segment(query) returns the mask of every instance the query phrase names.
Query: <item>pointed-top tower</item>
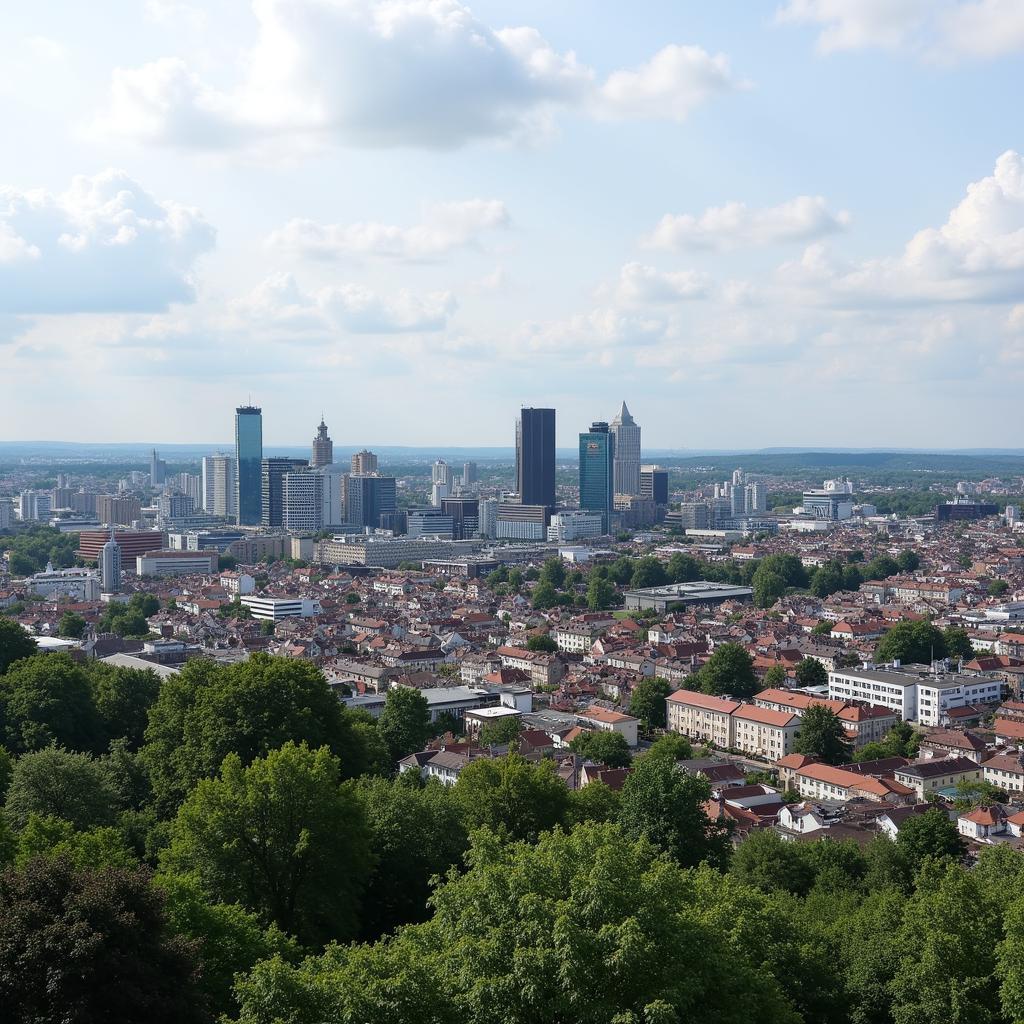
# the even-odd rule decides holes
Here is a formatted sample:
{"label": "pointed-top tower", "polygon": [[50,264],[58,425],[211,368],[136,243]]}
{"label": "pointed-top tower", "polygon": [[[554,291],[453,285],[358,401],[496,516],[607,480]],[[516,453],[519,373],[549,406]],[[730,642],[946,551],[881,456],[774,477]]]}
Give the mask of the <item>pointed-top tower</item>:
{"label": "pointed-top tower", "polygon": [[640,495],[641,451],[641,429],[630,414],[624,400],[619,413],[611,422],[610,429],[615,438],[614,455],[614,490],[616,494]]}
{"label": "pointed-top tower", "polygon": [[312,444],[312,456],[309,463],[312,468],[319,468],[333,463],[333,443],[327,432],[327,427],[322,413],[321,421]]}
{"label": "pointed-top tower", "polygon": [[115,536],[115,525],[111,522],[110,533],[110,538],[103,546],[100,557],[102,590],[106,593],[116,593],[120,590],[121,570],[121,550]]}

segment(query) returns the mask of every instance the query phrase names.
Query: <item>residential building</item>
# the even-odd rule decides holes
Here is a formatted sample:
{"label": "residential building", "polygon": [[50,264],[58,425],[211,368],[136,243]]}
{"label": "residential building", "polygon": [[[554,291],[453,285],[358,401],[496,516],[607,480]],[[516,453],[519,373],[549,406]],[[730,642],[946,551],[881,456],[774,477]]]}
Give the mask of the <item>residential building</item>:
{"label": "residential building", "polygon": [[744,492],[744,514],[751,514],[765,513],[767,509],[767,487],[762,481],[753,481],[745,485]]}
{"label": "residential building", "polygon": [[734,745],[733,713],[742,706],[740,702],[725,698],[707,695],[696,691],[676,690],[666,700],[668,730],[683,735],[696,742],[707,743],[722,749],[732,749]]}
{"label": "residential building", "polygon": [[220,574],[220,583],[226,593],[234,597],[255,593],[255,578],[247,573],[228,570]]}
{"label": "residential building", "polygon": [[896,781],[913,789],[919,800],[925,800],[934,793],[944,790],[952,791],[958,783],[978,781],[983,778],[983,766],[972,760],[964,757],[920,759],[895,770],[894,775]]}
{"label": "residential building", "polygon": [[321,607],[316,599],[298,598],[267,597],[252,594],[240,596],[239,599],[242,605],[249,608],[253,618],[275,622],[290,618],[307,618],[321,614]]}
{"label": "residential building", "polygon": [[235,482],[236,492],[235,507],[238,525],[260,526],[262,519],[262,468],[263,454],[262,431],[262,412],[258,406],[241,406],[236,409],[235,428]]}
{"label": "residential building", "polygon": [[166,492],[160,495],[158,503],[159,518],[165,522],[169,520],[180,519],[194,515],[195,510],[195,502],[190,496],[179,493],[170,493]]}
{"label": "residential building", "polygon": [[152,487],[159,487],[165,483],[166,473],[166,464],[163,460],[159,458],[157,450],[153,449],[151,452],[150,463],[150,483]]}
{"label": "residential building", "polygon": [[623,736],[630,747],[636,747],[638,743],[638,735],[639,719],[621,712],[598,706],[592,705],[585,710],[577,713],[576,718],[580,725],[596,731],[613,732]]}
{"label": "residential building", "polygon": [[237,486],[235,478],[236,462],[232,456],[221,453],[202,458],[202,507],[207,513],[229,519],[237,519]]}
{"label": "residential building", "polygon": [[522,408],[516,424],[516,479],[520,502],[525,506],[538,506],[550,509],[555,505],[555,438],[556,414],[554,409],[544,408]]}
{"label": "residential building", "polygon": [[20,492],[20,517],[22,521],[37,521],[44,522],[49,519],[52,509],[52,497],[49,491],[39,491],[27,489]]}
{"label": "residential building", "polygon": [[478,506],[478,530],[481,537],[495,540],[497,533],[497,518],[499,503],[496,499],[481,499]]}
{"label": "residential building", "polygon": [[331,478],[320,472],[290,472],[283,475],[282,490],[282,525],[287,530],[316,533],[324,527],[324,486]]}
{"label": "residential building", "polygon": [[106,526],[119,525],[130,526],[142,519],[141,503],[137,498],[126,495],[97,495],[95,499],[96,518]]}
{"label": "residential building", "polygon": [[1018,753],[997,754],[982,762],[983,778],[988,782],[1009,794],[1018,793],[1024,793],[1024,755]]}
{"label": "residential building", "polygon": [[610,431],[614,438],[614,493],[641,496],[641,429],[629,412],[624,400],[620,411],[610,424]]}
{"label": "residential building", "polygon": [[52,564],[48,564],[45,571],[35,574],[27,579],[24,585],[26,590],[36,596],[47,600],[54,601],[62,598],[77,602],[96,602],[101,596],[101,577],[95,570],[76,568],[53,569]]}
{"label": "residential building", "polygon": [[733,712],[734,746],[741,751],[773,761],[792,752],[793,741],[799,735],[800,719],[798,715],[750,705],[742,705]]}
{"label": "residential building", "polygon": [[378,473],[378,458],[376,454],[365,449],[356,453],[351,456],[351,475],[356,476],[373,475]]}
{"label": "residential building", "polygon": [[470,487],[478,482],[478,467],[476,461],[468,461],[463,464],[462,481],[462,486],[467,488]]}

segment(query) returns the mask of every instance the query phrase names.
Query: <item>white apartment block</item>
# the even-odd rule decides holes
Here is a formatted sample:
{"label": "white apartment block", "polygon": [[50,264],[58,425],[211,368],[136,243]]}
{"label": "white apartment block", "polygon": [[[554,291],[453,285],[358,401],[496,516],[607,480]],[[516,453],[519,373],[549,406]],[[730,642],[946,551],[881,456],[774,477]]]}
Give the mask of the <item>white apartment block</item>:
{"label": "white apartment block", "polygon": [[322,612],[319,603],[316,599],[263,597],[255,595],[246,595],[239,598],[241,604],[249,608],[253,618],[277,622],[289,618],[303,618],[315,616]]}

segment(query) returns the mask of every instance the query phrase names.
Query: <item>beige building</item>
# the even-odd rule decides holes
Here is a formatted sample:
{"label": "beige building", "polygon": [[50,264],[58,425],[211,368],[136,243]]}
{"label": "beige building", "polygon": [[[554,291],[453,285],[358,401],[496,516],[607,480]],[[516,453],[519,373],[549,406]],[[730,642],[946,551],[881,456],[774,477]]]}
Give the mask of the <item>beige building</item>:
{"label": "beige building", "polygon": [[800,717],[795,714],[744,704],[732,714],[733,724],[734,746],[739,750],[774,761],[791,753],[794,740],[799,733]]}
{"label": "beige building", "polygon": [[685,736],[692,740],[727,749],[734,747],[733,713],[743,705],[739,702],[688,690],[677,690],[667,697],[667,726],[669,730]]}
{"label": "beige building", "polygon": [[983,769],[981,765],[965,757],[950,757],[919,760],[896,770],[894,774],[896,781],[915,790],[918,799],[924,801],[932,794],[940,790],[953,788],[961,781],[977,781],[983,778]]}

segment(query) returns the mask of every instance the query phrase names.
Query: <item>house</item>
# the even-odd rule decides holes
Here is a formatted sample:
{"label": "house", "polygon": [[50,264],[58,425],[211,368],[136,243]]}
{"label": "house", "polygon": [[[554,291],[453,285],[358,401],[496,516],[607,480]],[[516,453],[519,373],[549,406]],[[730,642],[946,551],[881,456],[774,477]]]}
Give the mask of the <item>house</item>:
{"label": "house", "polygon": [[780,831],[803,834],[828,828],[824,811],[820,806],[805,801],[800,803],[785,805],[778,814],[777,823]]}
{"label": "house", "polygon": [[898,807],[890,808],[874,820],[882,834],[895,841],[901,828],[907,821],[932,809],[935,805],[925,802]]}
{"label": "house", "polygon": [[734,746],[739,750],[773,761],[790,753],[800,728],[800,715],[777,711],[750,705],[743,705],[733,712]]}
{"label": "house", "polygon": [[966,757],[955,756],[953,757],[920,759],[898,769],[894,773],[896,781],[913,789],[916,793],[919,800],[926,800],[931,794],[954,787],[962,781],[968,782],[982,780],[983,770],[981,765]]}
{"label": "house", "polygon": [[704,777],[710,783],[713,797],[727,788],[734,788],[745,784],[746,777],[744,771],[733,762],[729,761],[719,761],[711,759],[691,759],[691,760],[679,762],[678,766],[685,774],[695,774]]}
{"label": "house", "polygon": [[993,724],[993,729],[997,741],[1003,743],[1019,743],[1024,740],[1024,722],[1005,718],[997,717]]}
{"label": "house", "polygon": [[1006,814],[999,805],[979,807],[960,815],[957,820],[957,827],[961,835],[976,841],[988,841],[991,837],[1004,834],[1006,830]]}
{"label": "house", "polygon": [[576,715],[578,723],[586,728],[602,731],[616,732],[623,736],[630,747],[636,747],[638,743],[638,735],[639,719],[624,713],[594,705]]}
{"label": "house", "polygon": [[667,714],[667,728],[692,740],[710,744],[725,750],[734,747],[732,714],[741,706],[740,702],[688,690],[677,690],[666,698]]}
{"label": "house", "polygon": [[1012,754],[997,754],[982,763],[983,774],[985,781],[990,783],[1006,793],[1024,793],[1024,755],[1017,753]]}
{"label": "house", "polygon": [[784,789],[794,787],[796,772],[807,765],[820,763],[820,759],[815,756],[800,754],[788,754],[776,761],[776,767],[780,784]]}
{"label": "house", "polygon": [[978,763],[983,761],[987,752],[987,745],[982,738],[971,732],[942,729],[931,729],[920,743],[920,755],[924,758],[941,758],[951,756],[959,756],[968,758]]}

